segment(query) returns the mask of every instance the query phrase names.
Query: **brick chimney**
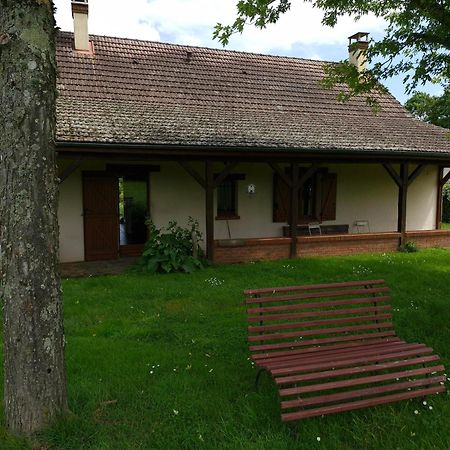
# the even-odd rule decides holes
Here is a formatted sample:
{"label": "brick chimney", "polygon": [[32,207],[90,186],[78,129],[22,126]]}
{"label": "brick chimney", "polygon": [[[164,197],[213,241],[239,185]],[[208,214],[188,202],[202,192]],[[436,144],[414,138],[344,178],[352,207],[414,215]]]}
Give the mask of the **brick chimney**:
{"label": "brick chimney", "polygon": [[91,47],[89,42],[88,25],[88,0],[72,0],[71,4],[72,10],[72,14],[74,21],[74,46],[76,50],[85,51],[91,51]]}
{"label": "brick chimney", "polygon": [[367,63],[366,52],[368,48],[369,44],[368,37],[370,33],[364,32],[359,32],[349,37],[349,63],[353,65],[357,68],[360,73],[367,70]]}

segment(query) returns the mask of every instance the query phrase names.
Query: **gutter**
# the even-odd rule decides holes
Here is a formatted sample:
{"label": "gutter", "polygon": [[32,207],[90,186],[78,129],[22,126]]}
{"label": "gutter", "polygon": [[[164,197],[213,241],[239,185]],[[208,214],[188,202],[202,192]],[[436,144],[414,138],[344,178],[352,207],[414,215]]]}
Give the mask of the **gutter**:
{"label": "gutter", "polygon": [[243,157],[256,156],[266,157],[269,152],[276,158],[301,153],[301,156],[341,157],[358,157],[373,158],[386,157],[390,159],[421,159],[450,161],[450,152],[411,151],[374,149],[370,150],[361,150],[333,148],[324,149],[312,148],[308,149],[302,148],[269,147],[231,146],[227,147],[221,146],[177,145],[134,144],[126,143],[107,143],[72,141],[56,141],[56,150],[61,153],[72,153],[77,151],[81,153],[104,153],[108,155],[108,151],[116,154],[121,153],[125,150],[133,151],[139,154],[159,154],[163,156],[168,156],[168,151],[175,155],[207,156],[216,157],[231,156],[236,153]]}

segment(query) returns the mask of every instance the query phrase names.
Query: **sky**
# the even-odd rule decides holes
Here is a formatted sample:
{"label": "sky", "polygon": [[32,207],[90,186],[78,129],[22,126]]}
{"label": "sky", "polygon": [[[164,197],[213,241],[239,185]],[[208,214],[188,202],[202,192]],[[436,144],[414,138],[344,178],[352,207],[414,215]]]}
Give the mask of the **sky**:
{"label": "sky", "polygon": [[[89,30],[91,34],[130,38],[179,44],[221,48],[221,44],[212,38],[215,23],[232,24],[236,15],[236,0],[89,0]],[[348,57],[348,36],[360,31],[369,32],[371,37],[378,40],[383,34],[385,23],[382,19],[371,16],[367,16],[356,22],[350,17],[342,17],[334,28],[324,27],[321,23],[322,13],[309,3],[294,0],[291,10],[276,23],[262,30],[251,27],[247,27],[242,35],[233,35],[226,49],[331,61],[341,60]],[[70,0],[54,0],[56,8],[56,23],[63,31],[73,31]],[[400,76],[384,82],[394,96],[403,103],[407,99]],[[433,94],[439,94],[441,90],[439,86],[426,86],[423,90]]]}

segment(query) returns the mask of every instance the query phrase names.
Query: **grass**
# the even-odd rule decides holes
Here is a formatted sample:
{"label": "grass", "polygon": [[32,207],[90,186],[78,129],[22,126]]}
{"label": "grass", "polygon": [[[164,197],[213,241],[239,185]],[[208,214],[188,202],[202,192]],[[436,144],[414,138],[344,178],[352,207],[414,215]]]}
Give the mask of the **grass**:
{"label": "grass", "polygon": [[0,448],[5,450],[32,449],[96,450],[115,449],[287,449],[450,449],[450,402],[447,394],[429,398],[432,412],[416,400],[286,424],[280,422],[276,390],[268,379],[264,377],[259,394],[254,389],[255,371],[248,360],[242,292],[243,288],[369,278],[385,278],[393,290],[394,316],[399,336],[411,342],[426,342],[442,356],[444,364],[450,366],[450,251],[434,249],[412,254],[393,254],[307,259],[215,267],[190,275],[181,274],[154,276],[135,274],[64,281],[68,385],[71,416],[29,440],[11,437],[0,427]]}
{"label": "grass", "polygon": [[450,229],[450,223],[442,223],[441,228],[444,229]]}

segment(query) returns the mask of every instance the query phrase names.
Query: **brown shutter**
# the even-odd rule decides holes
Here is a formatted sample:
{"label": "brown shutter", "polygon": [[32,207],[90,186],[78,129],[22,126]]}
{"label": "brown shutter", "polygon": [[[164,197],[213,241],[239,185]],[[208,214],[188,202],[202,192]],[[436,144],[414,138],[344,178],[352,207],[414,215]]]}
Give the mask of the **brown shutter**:
{"label": "brown shutter", "polygon": [[290,214],[290,190],[288,185],[276,174],[274,174],[273,183],[273,222],[287,222]]}
{"label": "brown shutter", "polygon": [[336,219],[336,207],[337,185],[337,174],[331,173],[327,173],[322,176],[322,189],[321,210],[320,219],[323,221]]}

